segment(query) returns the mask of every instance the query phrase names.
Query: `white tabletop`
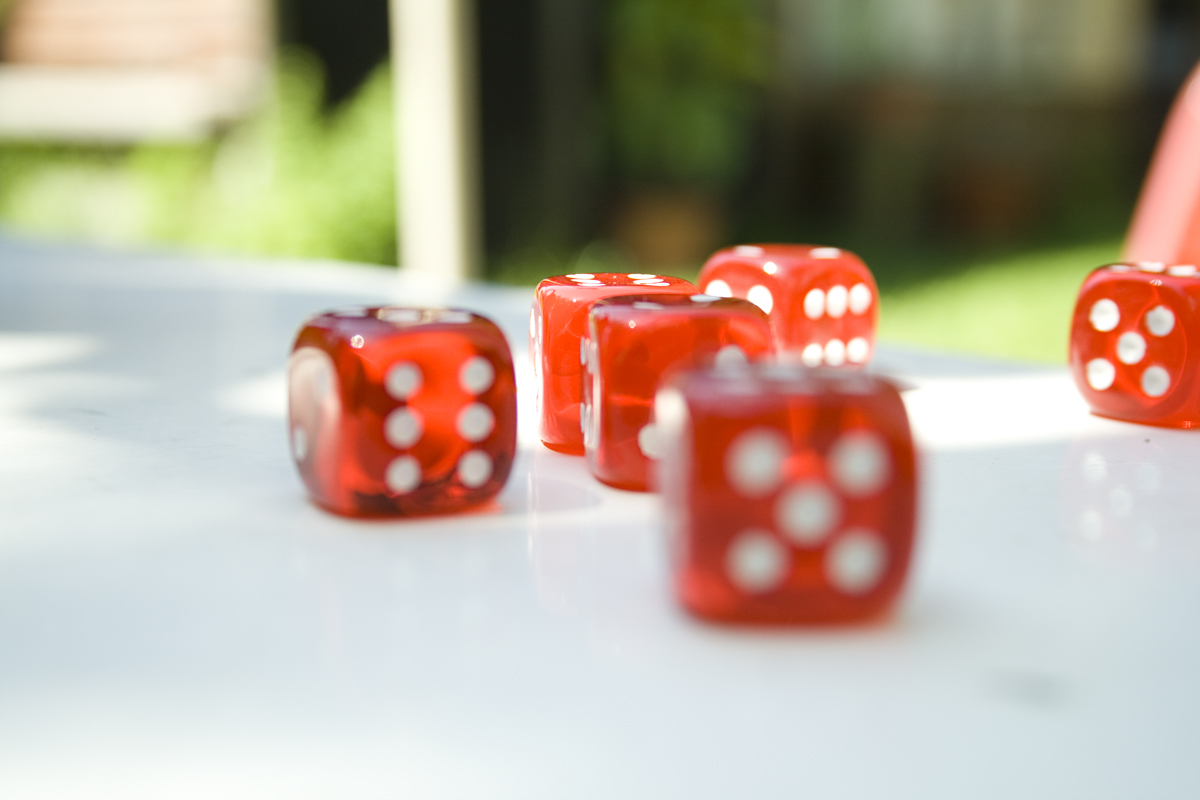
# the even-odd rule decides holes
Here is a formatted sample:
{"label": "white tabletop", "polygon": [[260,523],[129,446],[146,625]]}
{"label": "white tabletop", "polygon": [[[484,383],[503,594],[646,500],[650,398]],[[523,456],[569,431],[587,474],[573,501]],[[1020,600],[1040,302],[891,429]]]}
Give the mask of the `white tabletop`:
{"label": "white tabletop", "polygon": [[[521,454],[498,512],[413,521],[359,522],[331,516],[308,503],[285,446],[283,367],[295,328],[309,312],[347,303],[438,299],[384,269],[116,255],[0,240],[0,796],[19,798],[890,798],[1180,798],[1200,793],[1200,502],[1197,434],[1120,424],[1089,416],[1063,370],[1003,365],[879,348],[878,369],[914,386],[905,396],[923,449],[922,523],[911,581],[893,618],[864,628],[762,631],[715,627],[685,617],[671,597],[656,497],[608,489],[590,479],[583,462],[539,447],[523,407]],[[529,291],[469,286],[448,300],[490,315],[505,327],[523,370]]]}

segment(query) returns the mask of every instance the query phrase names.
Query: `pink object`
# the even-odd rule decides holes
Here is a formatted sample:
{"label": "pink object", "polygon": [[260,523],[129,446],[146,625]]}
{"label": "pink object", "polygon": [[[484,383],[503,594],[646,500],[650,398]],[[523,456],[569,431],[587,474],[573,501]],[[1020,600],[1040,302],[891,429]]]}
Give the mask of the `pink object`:
{"label": "pink object", "polygon": [[1182,90],[1167,121],[1140,197],[1122,259],[1129,262],[1161,262],[1169,264],[1194,264],[1200,261],[1200,67],[1196,68]]}

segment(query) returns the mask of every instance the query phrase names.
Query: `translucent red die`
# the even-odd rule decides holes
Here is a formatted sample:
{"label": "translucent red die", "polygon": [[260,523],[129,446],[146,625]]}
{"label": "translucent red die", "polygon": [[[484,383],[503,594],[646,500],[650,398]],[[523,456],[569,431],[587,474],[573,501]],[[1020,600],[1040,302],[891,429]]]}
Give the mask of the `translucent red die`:
{"label": "translucent red die", "polygon": [[718,369],[683,373],[665,381],[656,398],[656,415],[663,451],[660,478],[675,560],[676,588],[683,605],[696,615],[713,620],[750,623],[817,623],[850,621],[876,616],[891,604],[904,583],[913,547],[917,488],[916,457],[906,412],[896,388],[886,381],[861,373],[808,370],[797,365],[768,365],[735,371]]}
{"label": "translucent red die", "polygon": [[704,293],[748,299],[769,315],[779,349],[810,366],[859,366],[869,361],[873,352],[878,315],[878,290],[872,274],[865,264],[852,252],[830,247],[773,244],[767,245],[746,245],[720,250],[708,259],[696,283]]}
{"label": "translucent red die", "polygon": [[1095,413],[1132,422],[1188,428],[1200,423],[1200,386],[1197,381],[1197,358],[1188,352],[1190,344],[1200,345],[1200,323],[1194,310],[1200,305],[1200,273],[1194,265],[1166,265],[1157,263],[1107,265],[1091,273],[1080,289],[1071,327],[1070,366],[1079,391]]}
{"label": "translucent red die", "polygon": [[578,356],[583,366],[583,424],[586,453],[591,473],[603,482],[623,489],[644,490],[650,488],[654,461],[658,456],[658,440],[653,417],[654,395],[661,377],[673,369],[716,365],[734,369],[774,351],[771,331],[765,313],[747,301],[696,294],[692,295],[626,296],[599,301],[590,308],[587,333]]}
{"label": "translucent red die", "polygon": [[320,505],[345,515],[404,515],[458,511],[484,502],[498,494],[510,473],[516,449],[516,398],[512,356],[501,330],[487,318],[465,311],[386,307],[324,313],[309,320],[298,334],[289,363],[289,421],[293,457],[311,497]]}
{"label": "translucent red die", "polygon": [[694,285],[682,279],[648,274],[594,274],[582,273],[544,279],[537,287],[530,322],[530,352],[534,367],[540,437],[545,445],[555,451],[581,456],[585,452],[581,427],[581,382],[580,341],[586,329],[588,311],[592,303],[605,298],[629,294],[698,293]]}

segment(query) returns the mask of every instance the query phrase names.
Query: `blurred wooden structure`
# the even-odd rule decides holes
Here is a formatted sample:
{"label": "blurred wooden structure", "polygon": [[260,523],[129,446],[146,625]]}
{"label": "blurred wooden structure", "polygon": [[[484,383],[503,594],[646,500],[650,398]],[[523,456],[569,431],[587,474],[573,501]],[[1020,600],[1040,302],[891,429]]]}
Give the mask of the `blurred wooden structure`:
{"label": "blurred wooden structure", "polygon": [[398,230],[400,243],[399,262],[407,275],[418,282],[446,287],[480,276],[482,258],[479,165],[479,130],[476,116],[477,96],[474,79],[476,35],[472,0],[390,0],[395,98],[396,105]]}
{"label": "blurred wooden structure", "polygon": [[253,108],[262,96],[267,80],[271,45],[271,10],[269,0],[11,0],[3,28],[0,73],[0,136],[8,137],[90,141],[137,141],[147,139],[189,139],[206,135],[212,128]]}

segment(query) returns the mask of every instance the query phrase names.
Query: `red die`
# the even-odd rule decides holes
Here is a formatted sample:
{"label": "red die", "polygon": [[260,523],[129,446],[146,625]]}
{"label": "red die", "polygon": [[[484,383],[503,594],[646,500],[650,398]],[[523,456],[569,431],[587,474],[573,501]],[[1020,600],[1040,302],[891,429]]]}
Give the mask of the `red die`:
{"label": "red die", "polygon": [[679,278],[646,274],[574,274],[544,279],[537,287],[530,323],[530,352],[534,367],[541,440],[551,450],[581,456],[584,452],[580,413],[581,397],[580,341],[587,326],[587,313],[592,303],[601,299],[628,294],[697,293],[696,287]]}
{"label": "red die", "polygon": [[915,452],[906,412],[897,390],[890,383],[864,374],[809,371],[797,365],[760,365],[737,371],[715,369],[681,374],[665,382],[656,399],[656,417],[663,449],[660,477],[676,562],[676,587],[684,606],[699,616],[722,621],[769,623],[834,622],[871,617],[886,608],[903,585],[913,545],[916,497]]}
{"label": "red die", "polygon": [[806,366],[864,365],[872,355],[878,316],[877,287],[871,272],[855,254],[835,248],[777,244],[773,245],[745,245],[718,251],[705,264],[697,283],[706,294],[746,298],[768,313],[780,351],[796,353]]}
{"label": "red die", "polygon": [[1200,303],[1200,274],[1194,265],[1166,267],[1162,264],[1144,263],[1135,265],[1119,264],[1097,269],[1085,281],[1079,293],[1071,329],[1070,362],[1075,381],[1088,404],[1097,414],[1140,423],[1189,428],[1200,421],[1200,399],[1195,356],[1189,357],[1189,343],[1200,343],[1200,323],[1194,311]]}
{"label": "red die", "polygon": [[582,385],[585,444],[590,470],[601,481],[623,489],[647,490],[653,461],[658,457],[658,440],[653,418],[654,395],[661,376],[673,368],[717,365],[740,366],[773,350],[772,334],[765,314],[748,301],[699,295],[628,296],[599,301],[591,307],[587,334],[578,356],[586,368]]}
{"label": "red die", "polygon": [[321,314],[308,321],[297,337],[289,363],[289,413],[293,456],[313,500],[336,512],[349,515],[389,515],[455,511],[486,501],[500,491],[510,472],[516,449],[516,397],[512,358],[502,332],[491,320],[465,311],[385,307]]}

